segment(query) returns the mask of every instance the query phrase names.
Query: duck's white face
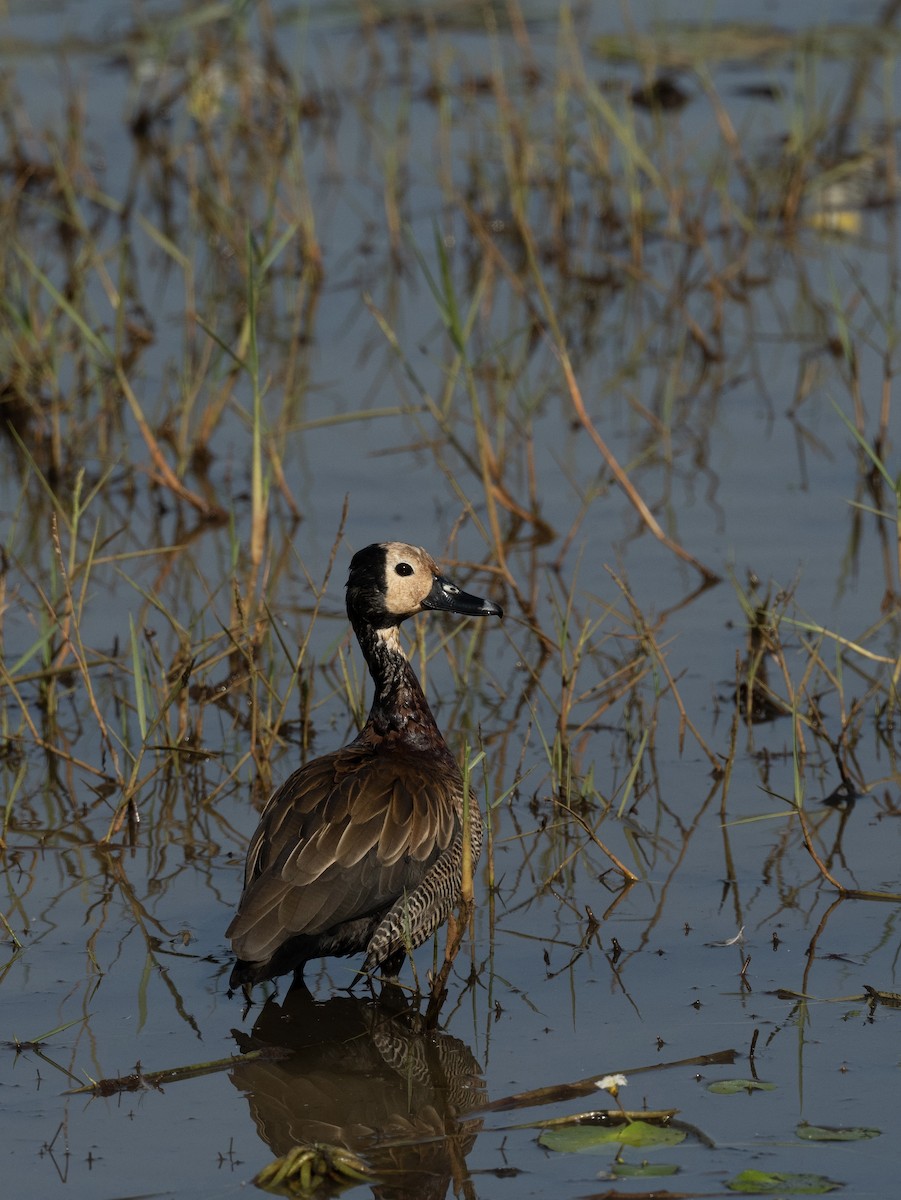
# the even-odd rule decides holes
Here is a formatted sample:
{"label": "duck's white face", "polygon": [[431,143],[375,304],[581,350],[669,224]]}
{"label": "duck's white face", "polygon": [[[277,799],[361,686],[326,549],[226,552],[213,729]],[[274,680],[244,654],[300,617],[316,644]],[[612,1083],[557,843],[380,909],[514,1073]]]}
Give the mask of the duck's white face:
{"label": "duck's white face", "polygon": [[[423,549],[402,542],[388,542],[371,545],[358,552],[352,559],[347,588],[347,608],[349,617],[357,630],[365,625],[379,632],[393,630],[405,619],[425,609],[470,616],[503,615],[498,604],[464,592],[440,574],[436,561]],[[396,641],[396,631],[391,637]]]}
{"label": "duck's white face", "polygon": [[399,621],[422,610],[424,602],[430,593],[439,574],[439,569],[434,559],[422,549],[400,542],[384,543],[385,562],[384,606],[388,613],[396,615]]}

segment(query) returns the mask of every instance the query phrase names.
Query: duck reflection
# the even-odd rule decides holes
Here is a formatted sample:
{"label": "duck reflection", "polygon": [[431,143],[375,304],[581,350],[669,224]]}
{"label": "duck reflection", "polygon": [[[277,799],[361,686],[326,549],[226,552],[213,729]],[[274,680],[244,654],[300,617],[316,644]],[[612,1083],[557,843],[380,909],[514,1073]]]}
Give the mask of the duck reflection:
{"label": "duck reflection", "polygon": [[265,1003],[250,1034],[234,1030],[240,1051],[278,1050],[278,1057],[260,1057],[236,1066],[230,1074],[235,1086],[246,1095],[260,1137],[281,1157],[299,1142],[323,1142],[348,1149],[368,1161],[380,1179],[372,1194],[385,1200],[427,1200],[446,1196],[451,1183],[468,1193],[466,1157],[482,1124],[477,1118],[459,1119],[484,1104],[484,1081],[472,1052],[461,1040],[439,1031],[425,1029],[420,1014],[406,1007],[401,992],[384,992],[377,1000],[344,995],[319,1002],[305,989],[293,988],[279,1004],[272,998]]}

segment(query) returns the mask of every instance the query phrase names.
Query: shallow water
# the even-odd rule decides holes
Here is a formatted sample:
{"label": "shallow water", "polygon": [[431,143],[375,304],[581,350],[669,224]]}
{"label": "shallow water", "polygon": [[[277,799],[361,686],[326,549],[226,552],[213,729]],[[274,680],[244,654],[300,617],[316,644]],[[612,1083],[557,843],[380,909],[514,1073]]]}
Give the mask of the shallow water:
{"label": "shallow water", "polygon": [[[587,91],[559,7],[535,2],[512,31],[502,8],[458,7],[445,24],[391,5],[380,24],[353,7],[277,5],[219,24],[210,9],[176,5],[99,6],[12,6],[0,52],[6,72],[7,207],[5,373],[30,362],[30,394],[43,403],[0,448],[5,829],[6,963],[0,974],[1,1082],[8,1185],[23,1196],[231,1195],[299,1138],[352,1146],[375,1168],[383,1195],[578,1196],[653,1186],[611,1178],[617,1153],[557,1154],[537,1142],[541,1121],[612,1106],[606,1093],[521,1095],[625,1070],[624,1106],[675,1110],[690,1134],[677,1148],[623,1150],[624,1161],[673,1163],[680,1191],[718,1190],[743,1169],[823,1174],[859,1196],[885,1196],[894,1179],[895,1011],[864,991],[897,992],[899,865],[895,701],[898,569],[891,491],[874,479],[839,410],[874,438],[895,365],[896,213],[890,190],[898,93],[889,27],[875,56],[830,31],[877,28],[877,5],[768,6],[765,28],[811,35],[757,56],[744,45],[676,76],[690,98],[678,112],[648,112],[629,100],[653,66],[592,39],[652,35],[664,62],[668,6],[572,14]],[[473,785],[492,815],[492,847],[481,863],[473,937],[458,960],[438,1032],[422,1032],[420,1016],[342,993],[358,964],[332,961],[307,974],[313,997],[283,994],[246,1015],[228,995],[225,931],[239,893],[244,849],[264,793],[302,758],[347,741],[367,686],[342,613],[344,571],[353,549],[399,537],[444,556],[458,581],[505,604],[502,625],[433,620],[418,631],[414,660],[455,753],[477,754]],[[808,187],[843,105],[854,100],[845,149],[881,148],[871,196],[841,212],[845,233],[772,214],[784,139],[803,143]],[[721,578],[711,588],[646,530],[578,420],[513,220],[503,156],[515,142],[530,167],[525,213],[587,412],[666,532]],[[250,564],[252,385],[233,360],[246,354],[246,226],[273,255],[257,312],[269,518],[263,568]],[[736,709],[736,667],[750,656],[747,610],[757,604],[785,617],[763,671],[777,696],[796,694],[807,755],[798,757],[790,715],[751,723]],[[121,296],[139,348],[125,375],[166,456],[186,486],[226,512],[220,525],[168,489],[128,404],[109,409],[122,384],[58,295],[108,344],[123,344]],[[274,197],[259,174],[276,104],[266,38],[319,111],[301,118]],[[461,370],[441,311],[441,246],[461,309],[480,298]],[[873,1140],[813,1144],[795,1136],[798,1123],[878,1128]],[[791,802],[800,786],[816,853],[841,885],[888,899],[842,896],[807,853]],[[296,247],[311,212],[322,263],[321,287],[297,282],[311,250]],[[71,234],[73,202],[23,160],[75,181],[84,230]],[[192,86],[214,66],[225,73],[207,122]],[[716,1095],[706,1085],[735,1076],[771,1082],[775,1090]],[[138,827],[110,827],[133,769]],[[229,1068],[171,1081],[151,1073],[234,1057]],[[131,1073],[133,1086],[94,1097],[65,1090]],[[850,808],[824,804],[841,782],[838,760],[861,795]],[[640,254],[630,240],[631,187],[642,196]],[[512,105],[503,118],[485,79],[502,74]],[[565,222],[553,177],[568,146]],[[890,415],[885,461],[897,475],[897,417]],[[285,696],[279,739],[253,759]],[[712,96],[724,107],[738,139],[727,149]],[[625,889],[601,842],[639,878]],[[297,645],[310,634],[298,689],[290,671]],[[726,22],[705,3],[679,21]],[[153,113],[147,142],[128,131],[143,110]],[[198,436],[204,414],[222,404],[207,441]],[[321,606],[314,599],[343,529]],[[78,136],[66,135],[66,106],[76,104]],[[422,947],[415,966],[423,981],[434,950]],[[80,466],[87,508],[74,520]]]}

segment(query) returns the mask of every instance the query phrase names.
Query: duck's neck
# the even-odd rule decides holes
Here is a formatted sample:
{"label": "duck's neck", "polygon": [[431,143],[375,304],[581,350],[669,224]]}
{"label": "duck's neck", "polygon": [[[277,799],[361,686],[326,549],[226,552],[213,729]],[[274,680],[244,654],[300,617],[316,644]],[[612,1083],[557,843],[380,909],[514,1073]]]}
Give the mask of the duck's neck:
{"label": "duck's neck", "polygon": [[354,628],[375,686],[375,693],[365,729],[379,738],[398,739],[414,747],[433,750],[445,744],[420,684],[400,644],[397,628],[377,630],[367,623],[362,623]]}

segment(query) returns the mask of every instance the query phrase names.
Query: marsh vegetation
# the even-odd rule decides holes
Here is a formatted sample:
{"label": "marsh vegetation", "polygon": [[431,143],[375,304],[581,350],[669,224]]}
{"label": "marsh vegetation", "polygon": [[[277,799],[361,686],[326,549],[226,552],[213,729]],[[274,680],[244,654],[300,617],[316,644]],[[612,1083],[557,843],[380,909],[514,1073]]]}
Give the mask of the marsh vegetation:
{"label": "marsh vegetation", "polygon": [[[740,1182],[788,1189],[803,1174],[881,1196],[894,1172],[885,1108],[894,1109],[901,878],[898,725],[901,472],[898,448],[897,6],[795,8],[741,27],[676,9],[542,3],[171,3],[12,11],[0,41],[2,323],[0,327],[0,712],[4,950],[0,971],[7,1175],[21,1195],[228,1194],[304,1142],[292,1178],[395,1196],[589,1195],[628,1171],[679,1170],[683,1192]],[[350,740],[366,716],[369,684],[343,615],[343,584],[352,551],[389,538],[425,545],[461,584],[504,605],[502,626],[438,622],[410,629],[409,651],[441,727],[481,800],[486,836],[473,915],[438,1013],[427,997],[444,941],[419,950],[391,1006],[340,994],[360,964],[331,961],[306,973],[313,995],[280,995],[242,1019],[224,935],[240,891],[245,845],[268,793],[301,762]],[[572,1125],[614,1131],[611,1142],[555,1142]],[[666,1145],[626,1144],[641,1109]],[[624,1070],[629,1084],[598,1092],[594,1081]]]}

